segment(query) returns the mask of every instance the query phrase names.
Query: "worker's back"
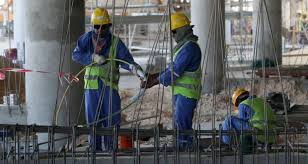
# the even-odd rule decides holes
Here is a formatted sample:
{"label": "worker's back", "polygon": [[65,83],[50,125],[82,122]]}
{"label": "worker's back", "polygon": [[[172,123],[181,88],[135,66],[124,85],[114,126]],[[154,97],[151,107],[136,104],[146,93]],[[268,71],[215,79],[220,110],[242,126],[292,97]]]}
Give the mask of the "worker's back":
{"label": "worker's back", "polygon": [[[254,113],[250,119],[249,120],[250,126],[258,130],[260,132],[265,134],[259,135],[257,135],[257,140],[261,142],[265,143],[266,139],[266,131],[268,128],[268,132],[274,132],[273,131],[276,126],[276,117],[271,107],[261,98],[250,98],[240,103],[248,106],[252,109]],[[269,139],[268,137],[268,142],[271,143],[275,142],[274,141],[274,135],[272,135],[269,133],[268,133]]]}

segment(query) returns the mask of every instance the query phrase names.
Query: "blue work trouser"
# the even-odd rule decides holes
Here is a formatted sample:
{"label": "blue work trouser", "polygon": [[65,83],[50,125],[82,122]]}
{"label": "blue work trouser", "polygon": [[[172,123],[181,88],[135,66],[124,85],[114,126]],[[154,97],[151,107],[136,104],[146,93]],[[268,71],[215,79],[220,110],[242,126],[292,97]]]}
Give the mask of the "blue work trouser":
{"label": "blue work trouser", "polygon": [[[222,125],[222,130],[227,130],[229,131],[234,130],[238,133],[240,133],[241,130],[249,130],[249,123],[240,119],[237,117],[231,116],[227,116],[229,117],[226,117]],[[230,144],[232,140],[232,135],[223,135],[222,137],[222,141],[226,144]]]}
{"label": "blue work trouser", "polygon": [[[109,116],[109,111],[110,91],[110,87],[104,87],[104,86],[103,82],[99,79],[99,89],[86,89],[85,92],[85,102],[86,118],[88,125],[91,124],[98,119],[101,119]],[[114,124],[115,125],[119,126],[121,121],[120,108],[121,108],[120,103],[121,105],[120,97],[118,93],[118,91],[113,89],[112,92],[112,113],[113,113],[111,126],[109,126],[109,123],[108,118],[101,121],[97,122],[97,127],[114,127]],[[112,143],[113,139],[111,136],[103,136],[103,138],[104,146],[105,150],[110,150],[112,149],[113,141]],[[96,146],[95,150],[103,150],[102,147],[102,136],[100,136],[96,135],[96,139],[95,142]],[[89,142],[91,146],[95,146],[92,144],[94,144],[93,135],[89,135]],[[100,96],[101,98],[102,101],[100,101]],[[89,127],[93,127],[92,125]]]}
{"label": "blue work trouser", "polygon": [[[175,111],[175,128],[177,128],[180,130],[192,130],[192,121],[194,113],[194,111],[197,105],[197,100],[188,98],[181,95],[175,95],[174,99]],[[179,135],[178,139],[180,148],[183,149],[192,147],[192,136],[184,135]]]}

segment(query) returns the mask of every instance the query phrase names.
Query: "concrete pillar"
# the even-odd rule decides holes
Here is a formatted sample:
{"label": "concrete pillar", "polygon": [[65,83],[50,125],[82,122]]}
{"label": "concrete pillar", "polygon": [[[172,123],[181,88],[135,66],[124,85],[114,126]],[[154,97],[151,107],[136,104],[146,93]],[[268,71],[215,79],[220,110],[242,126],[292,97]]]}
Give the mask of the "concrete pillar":
{"label": "concrete pillar", "polygon": [[208,93],[218,92],[221,87],[223,75],[224,59],[224,52],[225,39],[224,32],[225,28],[224,5],[224,0],[191,0],[191,16],[192,24],[195,25],[194,30],[195,34],[199,36],[199,44],[201,48],[203,56],[204,65],[205,73],[205,80],[203,84],[203,92]]}
{"label": "concrete pillar", "polygon": [[[262,61],[266,59],[266,66],[276,64],[276,56],[277,58],[279,66],[282,61],[282,39],[281,30],[282,26],[281,21],[282,23],[281,14],[281,0],[259,0],[255,0],[254,5],[254,12],[253,16],[254,22],[254,39],[256,47],[257,53],[257,59],[254,63],[258,66],[262,66]],[[269,26],[269,22],[271,23],[272,35]],[[266,12],[265,7],[265,3],[267,8],[268,14]],[[275,56],[274,48],[276,48],[276,54]],[[269,15],[269,21],[267,20]],[[269,60],[270,64],[267,64]],[[273,44],[272,37],[274,41]],[[261,1],[264,3],[259,2]],[[259,22],[258,20],[259,17]]]}
{"label": "concrete pillar", "polygon": [[25,38],[25,12],[26,8],[24,7],[27,1],[23,0],[15,0],[13,1],[14,19],[14,44],[18,51],[18,60],[23,62],[24,64],[25,44],[24,45]]}
{"label": "concrete pillar", "polygon": [[[65,4],[65,2],[72,2],[71,0],[67,1],[59,0],[27,0],[24,6],[26,10],[25,15],[25,25],[26,29],[25,38],[26,60],[25,64],[26,68],[36,70],[42,70],[52,72],[59,72],[60,54],[61,45],[67,54],[62,53],[62,57],[64,56],[63,72],[71,72],[75,74],[81,70],[80,64],[75,64],[71,59],[71,53],[80,35],[84,33],[85,24],[84,1],[82,0],[74,1],[71,14],[71,19],[69,22],[69,3]],[[58,82],[58,77],[54,74],[30,73],[26,75],[26,101],[28,113],[27,124],[52,125],[56,101],[59,103],[64,91],[67,87],[67,82],[62,78],[62,84]],[[82,79],[78,84],[74,83],[70,89],[70,92],[66,96],[67,106],[65,102],[62,105],[61,111],[59,115],[58,126],[67,126],[77,122],[76,117],[78,115],[83,95]],[[60,41],[63,34],[65,39],[68,27],[70,21],[70,32],[67,36],[67,41]],[[39,142],[47,140],[47,135],[39,135]],[[57,142],[56,147],[61,146],[65,141],[63,142]],[[59,84],[59,93],[57,97],[57,88]],[[64,26],[64,34],[62,30]],[[68,121],[70,118],[70,124]]]}
{"label": "concrete pillar", "polygon": [[229,19],[230,20],[226,20],[225,23],[225,39],[226,37],[225,41],[226,39],[226,44],[231,44],[232,42],[232,31],[231,20]]}

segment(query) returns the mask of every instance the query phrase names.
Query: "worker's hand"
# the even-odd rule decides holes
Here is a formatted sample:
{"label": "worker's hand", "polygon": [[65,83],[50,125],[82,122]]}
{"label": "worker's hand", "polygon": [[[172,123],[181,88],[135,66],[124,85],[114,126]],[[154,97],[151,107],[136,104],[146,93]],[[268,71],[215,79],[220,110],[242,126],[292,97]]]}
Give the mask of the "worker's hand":
{"label": "worker's hand", "polygon": [[146,81],[142,81],[141,84],[140,88],[141,86],[141,88],[145,88],[147,89],[152,87],[158,84],[159,82],[158,78],[159,74],[160,73],[155,73],[157,74],[149,74]]}
{"label": "worker's hand", "polygon": [[130,66],[131,72],[135,75],[141,79],[139,80],[144,80],[145,79],[145,75],[141,67],[142,66],[140,66],[137,64],[133,64],[131,65]]}
{"label": "worker's hand", "polygon": [[100,65],[105,63],[106,62],[106,58],[104,56],[96,54],[93,54],[92,57],[92,61],[95,62],[95,63]]}

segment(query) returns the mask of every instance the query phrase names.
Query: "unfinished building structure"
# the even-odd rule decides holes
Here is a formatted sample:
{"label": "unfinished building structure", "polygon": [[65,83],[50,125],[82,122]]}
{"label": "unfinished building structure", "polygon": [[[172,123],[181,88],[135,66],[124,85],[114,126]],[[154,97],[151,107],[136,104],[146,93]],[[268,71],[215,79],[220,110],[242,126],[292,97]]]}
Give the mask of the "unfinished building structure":
{"label": "unfinished building structure", "polygon": [[[308,1],[303,0],[119,0],[4,0],[1,9],[3,16],[3,38],[0,42],[0,50],[4,50],[0,75],[0,93],[3,97],[0,114],[0,163],[139,163],[199,163],[246,163],[267,164],[282,163],[308,163],[308,151],[307,125],[308,119],[307,92],[307,51],[305,47],[306,27],[297,28],[297,22],[305,23],[306,5]],[[97,117],[91,125],[85,123],[85,99],[83,85],[83,76],[87,66],[82,66],[72,61],[72,53],[81,35],[92,30],[91,15],[97,7],[107,9],[111,17],[112,33],[121,39],[135,59],[147,73],[158,73],[172,65],[175,41],[171,38],[170,24],[171,14],[175,12],[183,12],[190,18],[202,52],[201,68],[202,72],[202,95],[194,112],[193,130],[180,130],[175,127],[173,91],[162,85],[147,89],[140,88],[138,79],[125,70],[120,70],[119,92],[121,99],[121,126],[102,127],[97,124],[110,119],[116,114],[111,114],[106,117]],[[225,117],[236,115],[231,99],[233,91],[237,88],[246,88],[251,94],[263,98],[273,109],[277,119],[275,129],[260,130],[254,129],[241,129],[223,130],[222,123]],[[87,140],[88,135],[95,136],[108,136],[113,140],[112,149],[97,151]],[[185,148],[180,147],[179,136],[190,136],[193,145]],[[265,142],[247,142],[246,137],[256,138],[261,135],[265,137]],[[221,140],[225,136],[232,136],[233,140],[230,144],[226,144]],[[269,143],[270,136],[274,138],[275,142]],[[262,124],[269,126],[267,118]],[[300,5],[300,13],[295,11]]]}

